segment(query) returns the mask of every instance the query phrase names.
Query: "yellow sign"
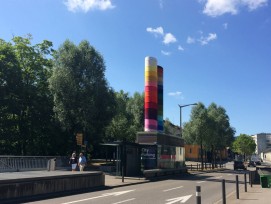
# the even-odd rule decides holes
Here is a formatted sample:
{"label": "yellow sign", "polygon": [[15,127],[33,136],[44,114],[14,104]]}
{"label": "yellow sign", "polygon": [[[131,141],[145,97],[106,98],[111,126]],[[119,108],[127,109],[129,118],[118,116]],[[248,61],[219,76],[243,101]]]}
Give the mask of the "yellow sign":
{"label": "yellow sign", "polygon": [[77,133],[76,137],[77,145],[82,145],[83,143],[83,134],[81,133]]}

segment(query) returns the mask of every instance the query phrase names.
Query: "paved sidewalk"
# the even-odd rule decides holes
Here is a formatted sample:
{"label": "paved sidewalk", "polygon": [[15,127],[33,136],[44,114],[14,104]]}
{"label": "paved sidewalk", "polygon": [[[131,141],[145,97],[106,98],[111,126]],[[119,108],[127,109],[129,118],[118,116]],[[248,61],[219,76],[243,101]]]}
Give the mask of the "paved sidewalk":
{"label": "paved sidewalk", "polygon": [[[244,190],[241,190],[241,192],[239,192],[239,199],[236,199],[236,191],[234,191],[228,194],[226,198],[226,203],[231,204],[270,204],[271,202],[271,189],[269,188],[261,188],[261,186],[259,185],[253,185],[252,189],[249,185],[247,188],[247,192],[244,192]],[[217,204],[222,204],[222,200],[221,200],[216,203]]]}

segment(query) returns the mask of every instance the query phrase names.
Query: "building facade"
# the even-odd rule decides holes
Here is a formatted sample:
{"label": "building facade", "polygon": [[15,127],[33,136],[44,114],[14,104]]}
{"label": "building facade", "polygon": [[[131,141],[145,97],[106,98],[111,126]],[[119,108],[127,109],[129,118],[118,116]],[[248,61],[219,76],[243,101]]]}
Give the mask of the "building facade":
{"label": "building facade", "polygon": [[267,149],[271,149],[271,133],[261,133],[257,134],[252,136],[252,137],[256,144],[256,147],[255,154],[261,156],[262,160],[263,158],[263,153],[266,152]]}

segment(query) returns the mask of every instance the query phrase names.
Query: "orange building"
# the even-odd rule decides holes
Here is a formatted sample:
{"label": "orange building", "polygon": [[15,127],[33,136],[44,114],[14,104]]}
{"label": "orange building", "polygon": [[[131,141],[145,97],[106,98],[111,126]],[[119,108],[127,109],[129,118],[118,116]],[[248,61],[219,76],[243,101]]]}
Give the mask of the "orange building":
{"label": "orange building", "polygon": [[[201,150],[200,145],[195,144],[189,145],[191,144],[185,144],[185,160],[188,161],[200,161],[201,159]],[[216,150],[216,153],[215,153],[217,160],[220,160],[220,156],[222,160],[226,160],[228,157],[228,152],[226,148],[221,151],[220,150]],[[204,151],[204,146],[203,148],[203,158],[204,160],[208,159],[208,156],[210,156],[210,152],[205,150]]]}

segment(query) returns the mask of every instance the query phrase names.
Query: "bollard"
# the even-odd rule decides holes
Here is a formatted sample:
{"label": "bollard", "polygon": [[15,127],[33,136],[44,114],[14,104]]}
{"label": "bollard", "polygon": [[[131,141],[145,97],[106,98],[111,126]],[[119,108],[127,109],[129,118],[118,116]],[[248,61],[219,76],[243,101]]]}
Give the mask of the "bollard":
{"label": "bollard", "polygon": [[225,204],[226,204],[226,194],[225,183],[225,179],[223,179],[222,182],[222,203]]}
{"label": "bollard", "polygon": [[250,185],[252,188],[252,172],[250,170],[249,175]]}
{"label": "bollard", "polygon": [[245,183],[244,188],[245,188],[245,192],[247,192],[247,181],[246,172],[244,175],[244,185]]}
{"label": "bollard", "polygon": [[239,199],[239,186],[238,175],[236,175],[236,198]]}
{"label": "bollard", "polygon": [[122,182],[124,182],[124,166],[122,166]]}
{"label": "bollard", "polygon": [[200,186],[196,186],[196,204],[201,204],[201,187]]}

